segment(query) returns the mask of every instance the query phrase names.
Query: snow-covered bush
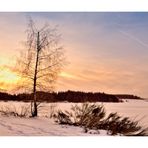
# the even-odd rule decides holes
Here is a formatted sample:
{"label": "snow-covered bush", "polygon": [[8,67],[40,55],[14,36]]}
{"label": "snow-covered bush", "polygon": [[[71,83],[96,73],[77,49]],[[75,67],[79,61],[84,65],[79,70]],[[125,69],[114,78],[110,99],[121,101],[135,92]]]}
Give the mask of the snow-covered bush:
{"label": "snow-covered bush", "polygon": [[116,113],[111,113],[107,116],[104,108],[102,105],[87,103],[85,103],[81,105],[75,105],[71,107],[71,111],[63,111],[59,110],[56,115],[55,118],[57,123],[58,122],[60,124],[65,124],[77,126],[81,126],[85,129],[85,133],[86,132],[90,130],[98,130],[100,129],[107,130],[109,135],[115,135],[119,134],[129,136],[139,136],[148,135],[147,131],[148,129],[146,128],[141,127],[143,126],[138,125],[138,121],[131,121],[130,118],[126,117],[122,117],[120,116]]}

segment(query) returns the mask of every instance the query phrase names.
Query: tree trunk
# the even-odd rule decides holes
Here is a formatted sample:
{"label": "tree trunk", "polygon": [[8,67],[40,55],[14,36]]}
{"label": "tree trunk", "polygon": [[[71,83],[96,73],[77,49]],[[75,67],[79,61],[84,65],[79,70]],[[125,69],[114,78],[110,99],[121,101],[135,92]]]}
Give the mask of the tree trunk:
{"label": "tree trunk", "polygon": [[37,75],[38,67],[38,63],[40,48],[40,38],[39,33],[38,31],[37,38],[37,52],[35,66],[34,77],[34,81],[33,85],[34,83],[33,88],[33,102],[31,102],[31,109],[32,117],[36,117],[38,114],[37,103],[36,88]]}

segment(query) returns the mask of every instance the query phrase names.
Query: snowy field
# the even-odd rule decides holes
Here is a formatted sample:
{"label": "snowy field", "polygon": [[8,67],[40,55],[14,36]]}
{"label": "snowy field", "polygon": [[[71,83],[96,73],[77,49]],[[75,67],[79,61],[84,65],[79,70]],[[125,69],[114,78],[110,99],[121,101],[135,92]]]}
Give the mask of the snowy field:
{"label": "snowy field", "polygon": [[[35,118],[28,118],[10,117],[0,116],[0,136],[95,136],[93,135],[106,136],[107,132],[103,130],[100,130],[98,134],[93,131],[88,132],[90,133],[84,133],[83,129],[78,127],[63,125],[58,125],[58,124],[53,121],[55,120],[48,118],[50,117],[50,113],[59,109],[64,110],[69,110],[74,103],[42,103],[40,108],[39,111],[39,117]],[[113,112],[117,112],[119,114],[123,116],[130,117],[131,119],[140,120],[140,124],[144,126],[148,126],[148,102],[145,100],[128,100],[128,102],[120,103],[104,103],[103,104],[105,108],[107,113]],[[3,108],[7,107],[14,108],[19,111],[22,105],[23,107],[24,105],[29,107],[29,103],[17,102],[13,102],[9,101],[11,102],[0,102],[0,109]],[[102,103],[98,103],[98,104],[102,104]]]}

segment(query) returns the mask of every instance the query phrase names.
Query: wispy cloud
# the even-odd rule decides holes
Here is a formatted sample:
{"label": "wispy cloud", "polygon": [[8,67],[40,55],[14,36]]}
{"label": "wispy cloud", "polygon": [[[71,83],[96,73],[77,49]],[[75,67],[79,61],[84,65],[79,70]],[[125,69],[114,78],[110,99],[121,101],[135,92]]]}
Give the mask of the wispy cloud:
{"label": "wispy cloud", "polygon": [[[99,13],[94,13],[29,13],[32,17],[34,19],[41,24],[45,22],[49,22],[53,25],[59,24],[59,31],[63,34],[63,38],[62,43],[65,47],[68,62],[70,62],[70,65],[66,67],[59,78],[60,87],[56,88],[60,90],[65,89],[70,89],[83,90],[85,91],[90,90],[117,93],[123,92],[140,93],[145,96],[148,95],[147,89],[148,79],[146,78],[147,74],[147,71],[141,71],[147,69],[148,61],[148,53],[148,45],[146,41],[148,36],[148,30],[146,24],[148,24],[148,13],[143,14],[127,13]],[[26,36],[24,32],[26,28],[26,24],[27,22],[26,17],[27,13],[0,13],[0,26],[1,30],[0,35],[0,65],[4,65],[3,67],[5,71],[12,74],[16,71],[10,67],[13,63],[11,59],[9,63],[9,57],[18,54],[18,49],[23,46],[17,43],[24,41],[25,37]],[[8,87],[8,84],[5,84],[1,78],[0,85],[4,87]],[[9,78],[6,74],[5,72],[5,78]]]}
{"label": "wispy cloud", "polygon": [[141,40],[135,36],[125,31],[121,30],[119,30],[120,33],[125,36],[131,39],[139,44],[144,47],[147,47],[148,49],[148,44],[145,43]]}

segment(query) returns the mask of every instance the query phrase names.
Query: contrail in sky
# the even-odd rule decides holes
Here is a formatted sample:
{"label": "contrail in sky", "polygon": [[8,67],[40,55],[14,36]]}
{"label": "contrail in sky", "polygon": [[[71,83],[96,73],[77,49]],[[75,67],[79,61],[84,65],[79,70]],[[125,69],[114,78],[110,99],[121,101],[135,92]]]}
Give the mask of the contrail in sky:
{"label": "contrail in sky", "polygon": [[139,39],[132,35],[127,32],[120,30],[119,31],[120,33],[126,36],[135,41],[141,45],[148,48],[148,44],[145,43]]}

